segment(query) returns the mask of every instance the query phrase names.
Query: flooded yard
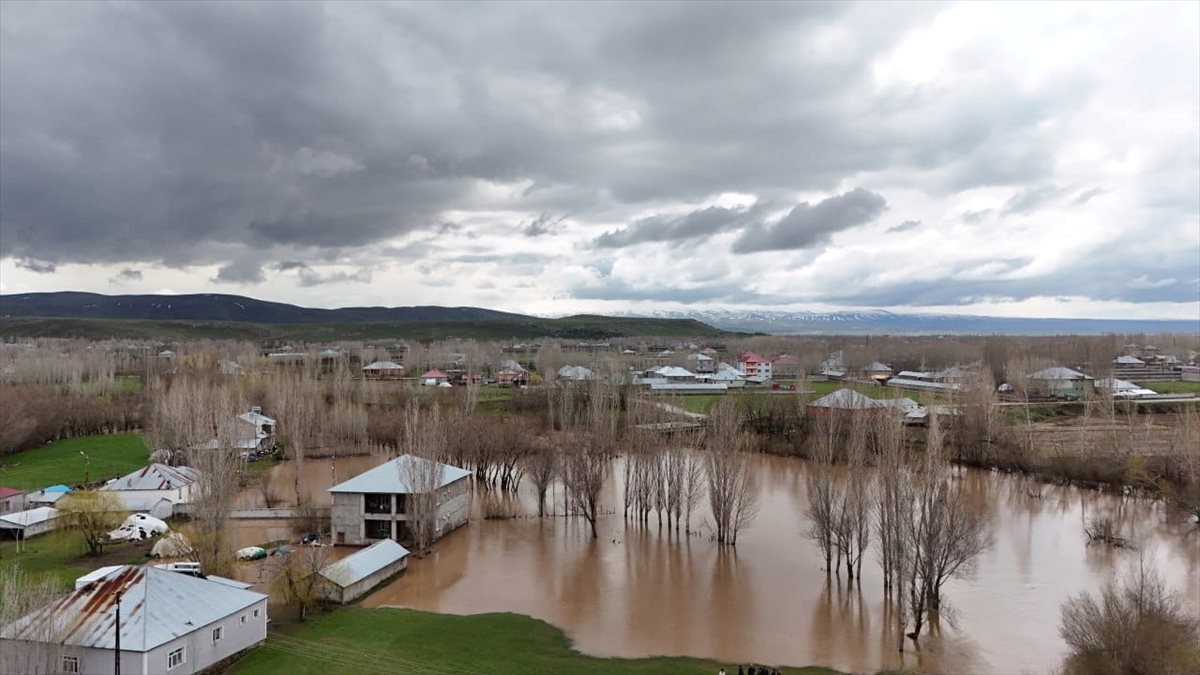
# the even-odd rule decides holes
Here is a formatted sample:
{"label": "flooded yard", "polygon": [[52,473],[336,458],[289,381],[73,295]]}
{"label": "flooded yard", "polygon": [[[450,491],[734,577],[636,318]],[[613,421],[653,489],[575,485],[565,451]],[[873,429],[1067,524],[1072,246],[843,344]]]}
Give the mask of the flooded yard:
{"label": "flooded yard", "polygon": [[[739,662],[817,664],[861,672],[902,663],[934,671],[997,673],[1046,672],[1057,666],[1065,648],[1057,633],[1061,601],[1083,590],[1093,590],[1137,560],[1139,551],[1087,545],[1083,529],[1089,516],[1109,516],[1138,543],[1170,585],[1200,606],[1200,532],[1158,504],[1075,489],[1047,486],[1004,475],[972,470],[958,474],[972,495],[988,509],[993,542],[970,579],[950,581],[945,594],[951,610],[933,635],[922,635],[919,652],[909,642],[905,655],[897,655],[894,615],[883,597],[881,577],[871,552],[860,581],[826,580],[815,544],[806,539],[806,462],[758,455],[752,459],[762,496],[760,514],[734,550],[717,546],[706,533],[691,536],[658,527],[652,515],[649,527],[627,523],[621,515],[620,466],[614,467],[603,498],[610,513],[599,520],[599,538],[594,540],[582,518],[562,517],[561,492],[556,515],[539,519],[529,486],[506,507],[519,516],[508,520],[484,520],[484,500],[497,498],[478,488],[470,523],[439,541],[427,558],[411,560],[407,573],[363,601],[369,607],[392,605],[445,613],[515,612],[538,617],[565,629],[581,651],[602,656],[690,655]],[[316,494],[333,484],[329,460],[307,464],[301,482]],[[385,460],[353,457],[359,472]],[[339,481],[354,474],[338,460]],[[693,517],[693,527],[707,518],[703,507]],[[263,523],[261,537],[274,533]],[[286,464],[271,471],[291,471]]]}

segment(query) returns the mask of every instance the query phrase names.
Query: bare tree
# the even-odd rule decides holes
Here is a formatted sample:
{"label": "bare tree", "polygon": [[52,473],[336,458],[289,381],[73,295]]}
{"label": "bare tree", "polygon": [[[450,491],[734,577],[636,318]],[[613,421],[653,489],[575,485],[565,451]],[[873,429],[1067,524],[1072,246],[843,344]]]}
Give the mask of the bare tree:
{"label": "bare tree", "polygon": [[742,426],[742,416],[735,402],[724,398],[709,412],[706,430],[706,473],[709,502],[715,523],[718,543],[735,546],[738,533],[750,524],[758,512],[758,491],[746,457],[750,441]]}
{"label": "bare tree", "polygon": [[106,491],[76,491],[65,496],[55,504],[68,526],[82,534],[89,553],[93,555],[101,553],[109,532],[119,527],[126,517],[126,510],[114,493]]}
{"label": "bare tree", "polygon": [[1200,672],[1200,619],[1189,613],[1189,606],[1180,595],[1171,591],[1157,573],[1147,568],[1144,557],[1122,583],[1108,582],[1097,598],[1086,592],[1067,600],[1062,606],[1059,632],[1071,651],[1061,667],[1064,675],[1122,675],[1129,674],[1182,675]]}
{"label": "bare tree", "polygon": [[551,442],[537,443],[532,453],[526,456],[526,470],[534,487],[538,502],[538,517],[545,516],[546,494],[559,472],[559,455],[556,447]]}
{"label": "bare tree", "polygon": [[839,418],[832,414],[821,414],[814,419],[810,455],[813,462],[806,480],[808,503],[806,515],[810,523],[806,536],[816,542],[823,556],[827,575],[833,574],[833,556],[836,550],[836,527],[838,519],[838,493],[833,466],[840,434]]}
{"label": "bare tree", "polygon": [[440,492],[445,466],[441,461],[446,445],[447,433],[439,407],[435,405],[423,416],[417,402],[413,399],[408,406],[406,417],[406,430],[403,446],[406,456],[402,458],[397,467],[401,484],[408,486],[404,511],[407,517],[406,523],[411,536],[414,553],[423,557],[439,533],[440,527],[438,520],[440,501]]}
{"label": "bare tree", "polygon": [[0,672],[34,675],[46,675],[63,672],[61,665],[63,656],[78,655],[76,649],[63,644],[67,626],[57,619],[52,607],[62,594],[55,580],[48,575],[34,576],[25,573],[18,564],[0,567],[0,640]]}
{"label": "bare tree", "polygon": [[589,524],[593,538],[598,537],[597,524],[600,508],[600,495],[617,442],[618,402],[615,395],[610,394],[604,384],[593,380],[588,386],[586,409],[580,415],[576,415],[567,426],[573,429],[578,440],[578,446],[562,453],[562,472],[566,502],[569,510],[583,517]]}

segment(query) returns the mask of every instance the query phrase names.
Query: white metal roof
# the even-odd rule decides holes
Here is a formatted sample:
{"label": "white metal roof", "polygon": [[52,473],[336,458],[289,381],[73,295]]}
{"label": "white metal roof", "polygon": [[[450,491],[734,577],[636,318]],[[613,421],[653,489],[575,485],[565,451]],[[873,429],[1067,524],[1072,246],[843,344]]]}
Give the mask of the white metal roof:
{"label": "white metal roof", "polygon": [[90,583],[106,576],[121,567],[120,565],[102,567],[76,579],[74,588],[78,589]]}
{"label": "white metal roof", "polygon": [[156,463],[138,470],[103,486],[101,490],[116,490],[120,491],[143,490],[155,491],[162,490],[174,490],[193,483],[200,479],[199,472],[194,468],[182,466],[174,467],[164,464]]}
{"label": "white metal roof", "polygon": [[1092,377],[1078,371],[1063,367],[1051,367],[1028,375],[1028,379],[1053,380],[1092,380]]}
{"label": "white metal roof", "polygon": [[[156,568],[126,565],[54,602],[27,615],[0,630],[0,638],[39,640],[43,635],[54,635],[61,644],[113,650],[116,634],[113,624],[119,598],[121,648],[128,651],[145,652],[248,608],[267,598],[262,594],[179,573]],[[46,621],[51,622],[50,630],[45,629]]]}
{"label": "white metal roof", "polygon": [[26,503],[54,503],[68,493],[53,491],[38,490],[28,494],[26,498]]}
{"label": "white metal roof", "polygon": [[404,370],[404,367],[394,362],[388,361],[376,361],[362,368],[362,370]]}
{"label": "white metal roof", "polygon": [[247,422],[256,426],[260,426],[265,424],[270,425],[275,425],[277,421],[258,412],[252,411],[238,415],[238,419]]}
{"label": "white metal roof", "polygon": [[379,571],[409,555],[409,551],[391,539],[384,539],[322,569],[319,574],[340,587],[345,588]]}
{"label": "white metal roof", "polygon": [[[429,465],[433,463],[429,460],[405,454],[330,488],[329,492],[344,493],[409,494],[414,492],[410,479],[411,468],[419,470],[425,469],[420,464]],[[469,471],[441,463],[442,474],[439,488],[471,475]]]}
{"label": "white metal roof", "polygon": [[585,367],[581,366],[563,366],[558,372],[558,376],[564,378],[574,380],[589,380],[594,379],[594,373]]}
{"label": "white metal roof", "polygon": [[694,378],[695,374],[682,367],[672,366],[663,366],[658,371],[663,377],[688,378]]}
{"label": "white metal roof", "polygon": [[1113,362],[1117,364],[1126,365],[1145,365],[1145,362],[1133,356],[1128,355],[1124,355],[1115,359]]}
{"label": "white metal roof", "polygon": [[847,409],[863,409],[883,407],[885,404],[869,397],[855,390],[843,388],[813,401],[808,405],[816,407]]}
{"label": "white metal roof", "polygon": [[0,528],[9,529],[22,529],[29,526],[42,523],[59,517],[60,513],[56,508],[44,506],[28,510],[7,514],[0,517]]}

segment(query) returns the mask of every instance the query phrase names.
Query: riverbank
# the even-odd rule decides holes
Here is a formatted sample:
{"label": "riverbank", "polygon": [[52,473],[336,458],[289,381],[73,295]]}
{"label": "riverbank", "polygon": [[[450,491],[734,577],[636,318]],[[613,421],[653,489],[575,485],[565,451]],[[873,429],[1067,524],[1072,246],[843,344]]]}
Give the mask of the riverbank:
{"label": "riverbank", "polygon": [[[224,671],[229,675],[246,675],[288,673],[295,675],[321,675],[351,672],[367,674],[418,673],[477,673],[525,675],[529,673],[586,674],[717,673],[722,666],[729,673],[737,673],[737,664],[682,657],[659,657],[635,659],[590,657],[575,650],[565,632],[543,621],[510,612],[460,616],[394,608],[338,608],[301,624],[272,618],[273,629],[264,646],[249,653]],[[786,675],[837,675],[837,671],[816,667],[797,668],[779,668]]]}

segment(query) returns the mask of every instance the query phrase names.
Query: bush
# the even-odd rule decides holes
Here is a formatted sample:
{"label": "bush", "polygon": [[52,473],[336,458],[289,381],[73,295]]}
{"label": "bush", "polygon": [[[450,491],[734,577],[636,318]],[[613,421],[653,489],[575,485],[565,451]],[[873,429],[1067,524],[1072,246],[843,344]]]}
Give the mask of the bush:
{"label": "bush", "polygon": [[1086,592],[1068,600],[1063,604],[1060,631],[1071,652],[1063,663],[1063,675],[1182,675],[1200,672],[1200,620],[1188,613],[1180,596],[1168,589],[1162,579],[1143,565],[1120,584],[1110,580],[1097,598]]}

